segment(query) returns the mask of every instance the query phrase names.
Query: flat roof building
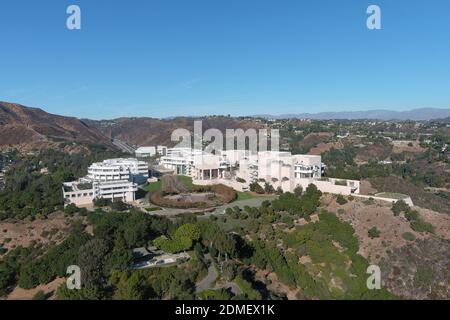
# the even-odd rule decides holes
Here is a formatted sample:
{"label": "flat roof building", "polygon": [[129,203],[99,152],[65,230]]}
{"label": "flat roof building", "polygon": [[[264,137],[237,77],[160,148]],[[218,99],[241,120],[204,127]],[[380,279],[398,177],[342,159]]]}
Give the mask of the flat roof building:
{"label": "flat roof building", "polygon": [[137,158],[148,158],[153,157],[157,155],[161,156],[165,156],[167,153],[167,148],[168,147],[159,145],[157,146],[142,146],[138,148],[135,152],[135,154]]}
{"label": "flat roof building", "polygon": [[139,158],[149,158],[154,156],[157,154],[157,150],[156,147],[152,146],[153,147],[139,147],[135,152],[136,157]]}
{"label": "flat roof building", "polygon": [[262,185],[269,182],[275,189],[280,188],[286,192],[292,192],[298,186],[305,188],[311,183],[316,185],[321,190],[325,192],[346,194],[359,193],[359,181],[330,179],[323,179],[325,166],[322,162],[321,155],[293,155],[289,152],[277,151],[266,151],[253,154],[245,150],[233,150],[219,151],[216,155],[208,154],[202,151],[188,148],[174,148],[167,150],[167,156],[161,158],[160,165],[168,169],[173,170],[174,174],[191,176],[196,184],[215,184],[222,183],[241,191],[248,190],[251,183],[258,183]]}
{"label": "flat roof building", "polygon": [[124,159],[120,158],[118,159],[107,159],[102,162],[94,163],[88,168],[88,175],[85,177],[73,182],[65,182],[63,185],[63,195],[65,204],[86,205],[92,204],[93,200],[97,198],[102,198],[112,200],[121,200],[125,202],[131,202],[135,200],[135,194],[138,189],[138,185],[146,182],[149,176],[149,172],[147,163],[133,158]]}

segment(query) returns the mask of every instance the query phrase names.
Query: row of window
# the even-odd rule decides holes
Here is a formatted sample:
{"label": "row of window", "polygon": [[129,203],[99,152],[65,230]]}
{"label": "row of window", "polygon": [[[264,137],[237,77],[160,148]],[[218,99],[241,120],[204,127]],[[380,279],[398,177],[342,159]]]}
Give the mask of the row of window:
{"label": "row of window", "polygon": [[77,198],[91,196],[92,198],[93,194],[92,192],[90,193],[85,193],[73,194],[69,194],[65,195],[65,198],[69,199],[70,198]]}

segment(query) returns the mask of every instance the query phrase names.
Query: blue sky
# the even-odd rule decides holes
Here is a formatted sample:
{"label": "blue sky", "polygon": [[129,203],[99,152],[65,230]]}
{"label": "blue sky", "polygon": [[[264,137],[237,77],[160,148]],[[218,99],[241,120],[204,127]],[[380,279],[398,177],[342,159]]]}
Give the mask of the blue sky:
{"label": "blue sky", "polygon": [[[450,108],[450,0],[399,0],[391,1],[340,0],[113,0],[52,0],[2,0],[0,4],[0,100],[15,102],[42,108],[52,113],[97,119],[124,116],[142,116],[161,117],[183,115],[223,114],[242,115],[378,109],[407,110],[418,107]],[[66,30],[66,8],[71,4],[80,5],[82,13],[82,31]],[[382,11],[382,30],[371,31],[366,28],[366,10],[369,4],[378,4]]]}

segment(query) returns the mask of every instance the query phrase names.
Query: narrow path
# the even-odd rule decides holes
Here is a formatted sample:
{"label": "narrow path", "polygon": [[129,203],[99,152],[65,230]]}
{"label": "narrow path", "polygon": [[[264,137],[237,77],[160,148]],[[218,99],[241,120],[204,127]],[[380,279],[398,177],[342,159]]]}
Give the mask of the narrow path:
{"label": "narrow path", "polygon": [[208,273],[206,277],[196,284],[196,292],[198,293],[212,288],[212,285],[214,281],[218,278],[218,273],[213,264],[214,263],[210,263],[208,270]]}

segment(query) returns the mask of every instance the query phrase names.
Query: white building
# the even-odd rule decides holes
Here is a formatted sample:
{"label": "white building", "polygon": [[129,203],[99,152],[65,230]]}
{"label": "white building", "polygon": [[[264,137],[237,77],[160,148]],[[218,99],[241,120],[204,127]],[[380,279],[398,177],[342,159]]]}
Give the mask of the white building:
{"label": "white building", "polygon": [[103,181],[124,180],[128,180],[139,183],[145,183],[148,178],[148,164],[143,161],[139,161],[133,158],[125,159],[120,158],[118,159],[109,159],[102,162],[94,163],[88,168],[88,178],[95,180]]}
{"label": "white building", "polygon": [[167,149],[167,154],[160,159],[160,164],[166,168],[174,171],[175,174],[180,175],[193,176],[194,156],[204,154],[201,150],[197,150],[189,148],[173,148],[171,149]]}
{"label": "white building", "polygon": [[200,150],[184,149],[169,149],[167,157],[162,157],[160,163],[163,167],[174,170],[175,174],[186,175],[192,177],[195,184],[204,185],[222,183],[240,191],[248,190],[250,184],[256,182],[263,186],[267,183],[271,184],[275,189],[279,187],[285,192],[293,192],[296,187],[300,186],[304,189],[310,184],[314,184],[323,192],[342,194],[348,194],[359,193],[359,181],[322,178],[325,166],[321,163],[321,156],[309,155],[293,155],[289,152],[271,151],[260,152],[253,154],[243,150],[234,150],[222,151],[217,155],[206,154]]}
{"label": "white building", "polygon": [[168,148],[165,146],[157,146],[156,149],[157,153],[161,156],[165,156],[167,153]]}
{"label": "white building", "polygon": [[155,156],[157,152],[156,147],[152,146],[150,147],[139,147],[135,152],[136,157],[139,158],[147,158]]}
{"label": "white building", "polygon": [[67,182],[63,184],[63,195],[65,205],[72,203],[76,205],[85,205],[92,204],[93,200],[97,198],[102,198],[112,200],[121,200],[125,202],[131,202],[135,200],[135,193],[138,189],[138,184],[145,183],[148,178],[148,163],[131,158],[129,159],[109,159],[102,162],[92,164],[88,169],[88,175],[85,177],[73,182]]}
{"label": "white building", "polygon": [[139,147],[135,152],[136,157],[139,158],[148,158],[153,157],[157,155],[161,156],[165,156],[167,153],[167,147],[165,146],[142,146],[144,147]]}

